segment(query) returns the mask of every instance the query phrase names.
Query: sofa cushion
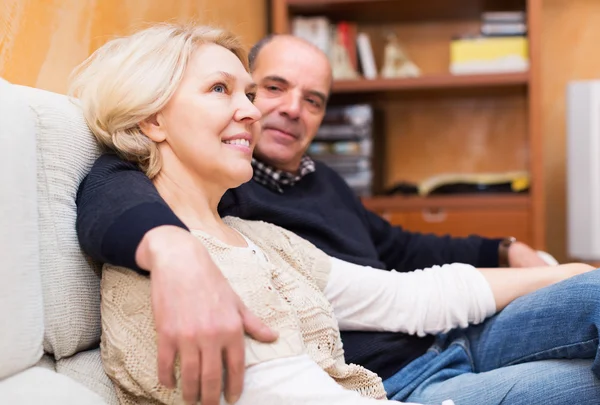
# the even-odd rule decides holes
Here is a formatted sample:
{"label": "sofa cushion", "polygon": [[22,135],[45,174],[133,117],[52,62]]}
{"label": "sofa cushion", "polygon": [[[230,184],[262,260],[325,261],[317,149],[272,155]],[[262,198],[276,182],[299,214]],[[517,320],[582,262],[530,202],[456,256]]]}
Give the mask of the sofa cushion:
{"label": "sofa cushion", "polygon": [[34,116],[37,135],[38,197],[40,240],[40,253],[45,322],[44,349],[59,359],[98,345],[101,331],[100,314],[99,267],[88,261],[81,251],[75,230],[76,212],[76,194],[80,183],[99,154],[99,149],[92,134],[89,130],[78,106],[66,96],[28,87],[16,86],[20,95],[26,99]]}
{"label": "sofa cushion", "polygon": [[0,295],[1,299],[0,312],[0,380],[34,365],[41,358],[44,322],[43,313],[42,290],[38,266],[39,262],[38,222],[37,218],[35,132],[32,113],[14,86],[0,78],[0,143],[4,152],[0,162],[0,191],[2,195],[0,202]]}
{"label": "sofa cushion", "polygon": [[52,371],[56,371],[56,362],[53,356],[48,354],[44,354],[35,366],[36,367],[46,368],[47,369]]}
{"label": "sofa cushion", "polygon": [[100,396],[73,380],[65,376],[41,367],[33,367],[14,376],[0,382],[0,399],[3,404],[36,405],[40,404],[49,405],[101,405],[105,403]]}
{"label": "sofa cushion", "polygon": [[56,364],[56,372],[67,376],[87,387],[87,388],[101,396],[107,404],[114,405],[119,404],[115,389],[112,382],[104,371],[99,348],[97,349],[81,352],[71,357],[61,359]]}

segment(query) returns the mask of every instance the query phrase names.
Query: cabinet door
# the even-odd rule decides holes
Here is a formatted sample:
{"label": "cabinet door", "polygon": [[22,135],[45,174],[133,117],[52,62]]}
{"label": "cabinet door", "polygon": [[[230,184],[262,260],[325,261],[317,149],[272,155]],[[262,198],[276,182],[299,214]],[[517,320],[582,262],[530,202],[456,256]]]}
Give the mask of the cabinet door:
{"label": "cabinet door", "polygon": [[524,243],[531,244],[530,216],[527,209],[473,209],[465,210],[453,208],[448,209],[440,208],[425,208],[419,210],[415,209],[404,211],[384,211],[380,214],[394,225],[399,225],[410,231],[442,235],[463,236],[476,235],[493,238],[502,238],[508,236],[513,236]]}

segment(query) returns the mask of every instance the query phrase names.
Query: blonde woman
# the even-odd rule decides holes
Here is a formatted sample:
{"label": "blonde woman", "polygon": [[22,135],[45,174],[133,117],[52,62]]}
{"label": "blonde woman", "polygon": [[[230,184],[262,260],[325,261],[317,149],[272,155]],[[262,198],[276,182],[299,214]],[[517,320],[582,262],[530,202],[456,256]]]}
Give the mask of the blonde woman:
{"label": "blonde woman", "polygon": [[[339,329],[340,325],[347,329],[401,331],[420,335],[445,332],[453,328],[479,323],[516,298],[542,286],[536,268],[522,276],[525,282],[517,289],[507,289],[496,269],[480,270],[460,263],[403,275],[361,267],[331,258],[306,241],[285,230],[266,223],[219,216],[217,206],[224,193],[252,178],[251,156],[260,133],[260,113],[253,104],[256,87],[246,69],[246,55],[239,41],[229,33],[214,28],[161,25],[106,43],[76,70],[72,92],[80,99],[87,122],[101,144],[138,165],[154,183],[161,196],[204,245],[244,303],[279,335],[277,341],[267,344],[245,337],[246,373],[242,398],[227,398],[232,402],[247,404],[374,404],[386,397],[381,378],[364,368],[345,363]],[[195,403],[197,393],[182,393],[181,382],[197,369],[185,353],[180,353],[181,363],[176,365],[176,388],[160,385],[156,363],[158,348],[151,309],[150,278],[127,269],[105,265],[102,282],[102,357],[106,372],[114,382],[122,404],[166,404]],[[546,285],[591,269],[583,264],[558,267],[554,278],[545,277]]]}

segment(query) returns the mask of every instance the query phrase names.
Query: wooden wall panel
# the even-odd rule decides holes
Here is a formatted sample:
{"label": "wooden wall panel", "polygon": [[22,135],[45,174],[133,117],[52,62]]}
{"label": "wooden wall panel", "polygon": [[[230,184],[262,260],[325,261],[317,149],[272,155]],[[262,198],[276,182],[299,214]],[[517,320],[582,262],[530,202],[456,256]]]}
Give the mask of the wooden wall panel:
{"label": "wooden wall panel", "polygon": [[59,92],[66,92],[68,76],[72,69],[99,46],[115,35],[126,34],[150,22],[195,20],[201,23],[218,25],[231,30],[242,37],[246,44],[250,45],[266,34],[267,24],[266,0],[175,0],[171,1],[155,0],[0,0],[0,76],[12,82]]}
{"label": "wooden wall panel", "polygon": [[511,94],[497,95],[491,91],[486,95],[457,97],[450,95],[437,95],[429,97],[417,97],[387,104],[385,115],[387,119],[386,125],[385,154],[388,169],[384,176],[384,186],[390,187],[399,182],[404,181],[419,183],[429,177],[449,172],[460,173],[493,173],[509,171],[528,170],[527,111],[526,99],[521,92]]}
{"label": "wooden wall panel", "polygon": [[547,249],[561,260],[569,260],[566,256],[566,190],[565,186],[566,168],[566,100],[565,96],[567,83],[572,80],[600,79],[600,54],[598,50],[600,42],[600,0],[543,0],[542,61],[541,69],[542,77],[542,127],[544,142],[544,167],[546,198]]}

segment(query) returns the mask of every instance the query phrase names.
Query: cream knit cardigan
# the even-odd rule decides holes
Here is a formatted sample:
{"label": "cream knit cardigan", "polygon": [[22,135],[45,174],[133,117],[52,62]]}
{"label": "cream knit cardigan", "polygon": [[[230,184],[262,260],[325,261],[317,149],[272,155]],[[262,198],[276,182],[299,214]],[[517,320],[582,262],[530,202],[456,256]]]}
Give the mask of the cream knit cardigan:
{"label": "cream knit cardigan", "polygon": [[[262,251],[267,260],[245,248],[232,247],[202,232],[192,231],[207,248],[212,258],[246,306],[279,334],[278,341],[265,345],[246,336],[246,366],[250,367],[269,360],[307,354],[340,385],[368,397],[384,399],[385,393],[381,379],[375,374],[360,366],[345,363],[339,329],[330,304],[322,292],[327,283],[331,262],[329,257],[310,243],[294,234],[272,224],[226,217],[225,222],[255,243]],[[105,265],[101,285],[102,334],[101,351],[105,371],[113,381],[121,404],[183,404],[178,363],[176,373],[178,387],[172,390],[164,387],[158,382],[156,334],[152,315],[149,278],[123,268]]]}

